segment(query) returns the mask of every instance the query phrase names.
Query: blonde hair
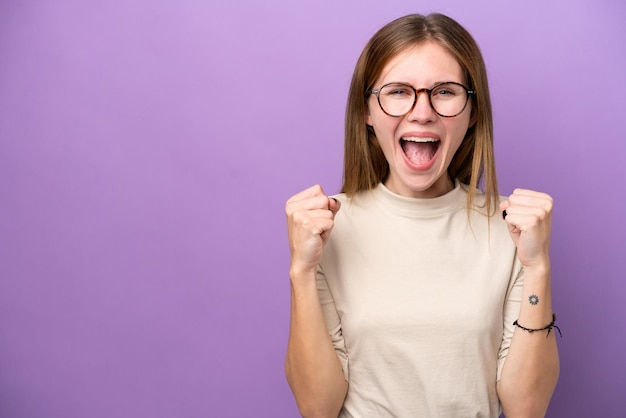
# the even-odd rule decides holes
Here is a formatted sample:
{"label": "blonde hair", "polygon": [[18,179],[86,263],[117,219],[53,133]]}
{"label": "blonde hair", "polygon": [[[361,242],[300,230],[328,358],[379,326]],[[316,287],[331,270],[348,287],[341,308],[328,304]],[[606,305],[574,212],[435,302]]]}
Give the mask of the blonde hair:
{"label": "blonde hair", "polygon": [[448,169],[448,175],[452,180],[457,179],[468,186],[468,210],[472,209],[477,189],[482,189],[485,194],[485,207],[488,214],[493,214],[497,205],[498,196],[493,145],[493,119],[485,65],[479,48],[472,36],[456,21],[442,14],[419,15],[413,14],[395,20],[380,29],[369,41],[358,60],[352,78],[346,111],[343,192],[350,196],[360,191],[374,188],[389,175],[389,166],[372,128],[366,125],[369,93],[387,63],[400,52],[426,41],[434,41],[451,53],[459,63],[465,75],[468,87],[476,92],[472,97],[472,120],[476,121],[468,130]]}

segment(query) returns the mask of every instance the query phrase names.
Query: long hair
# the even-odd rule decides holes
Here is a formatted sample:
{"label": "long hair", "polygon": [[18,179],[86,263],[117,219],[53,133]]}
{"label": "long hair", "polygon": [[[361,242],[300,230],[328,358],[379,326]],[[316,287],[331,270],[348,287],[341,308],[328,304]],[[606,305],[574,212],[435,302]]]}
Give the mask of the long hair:
{"label": "long hair", "polygon": [[485,192],[485,209],[489,215],[493,214],[497,205],[498,195],[493,144],[493,119],[485,65],[480,49],[470,34],[456,21],[442,14],[419,15],[413,14],[395,20],[380,29],[368,42],[358,60],[353,74],[347,103],[345,127],[344,172],[342,191],[350,197],[359,191],[373,189],[389,175],[389,166],[376,137],[373,128],[366,125],[369,93],[387,63],[400,52],[426,41],[434,41],[448,51],[459,63],[465,75],[469,88],[476,91],[472,97],[472,119],[476,121],[468,130],[448,169],[448,175],[453,180],[457,179],[468,186],[468,210],[472,209],[477,189]]}

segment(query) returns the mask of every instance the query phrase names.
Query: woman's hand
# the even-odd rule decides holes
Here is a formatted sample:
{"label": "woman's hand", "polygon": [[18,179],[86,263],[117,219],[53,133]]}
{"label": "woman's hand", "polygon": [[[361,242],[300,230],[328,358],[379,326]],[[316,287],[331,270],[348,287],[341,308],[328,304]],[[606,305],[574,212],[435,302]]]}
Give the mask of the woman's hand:
{"label": "woman's hand", "polygon": [[340,207],[340,202],[326,196],[320,185],[315,185],[291,197],[286,204],[286,210],[291,259],[291,270],[297,272],[315,272],[323,251],[324,246],[327,242],[334,224],[334,218]]}
{"label": "woman's hand", "polygon": [[505,200],[501,202],[500,207],[505,215],[505,221],[508,225],[511,236],[517,248],[520,261],[525,269],[549,269],[550,264],[549,255],[553,199],[547,194],[524,189],[515,189],[513,193]]}

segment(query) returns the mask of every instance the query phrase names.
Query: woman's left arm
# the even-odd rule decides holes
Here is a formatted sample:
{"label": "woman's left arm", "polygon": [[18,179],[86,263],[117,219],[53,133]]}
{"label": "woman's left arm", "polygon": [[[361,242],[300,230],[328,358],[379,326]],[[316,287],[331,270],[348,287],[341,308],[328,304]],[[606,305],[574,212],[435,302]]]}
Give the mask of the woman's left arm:
{"label": "woman's left arm", "polygon": [[520,311],[497,388],[497,392],[507,418],[528,417],[544,417],[559,376],[559,359],[554,330],[549,326],[553,320],[553,314],[551,296],[551,271],[549,253],[553,201],[549,195],[524,189],[517,189],[500,205],[512,238],[517,248],[518,257],[523,267],[524,281]]}

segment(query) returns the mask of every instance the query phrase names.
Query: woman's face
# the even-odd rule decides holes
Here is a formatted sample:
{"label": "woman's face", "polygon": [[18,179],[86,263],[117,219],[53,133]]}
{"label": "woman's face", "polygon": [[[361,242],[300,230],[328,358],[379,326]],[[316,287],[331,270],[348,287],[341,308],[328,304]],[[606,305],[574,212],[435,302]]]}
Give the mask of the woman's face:
{"label": "woman's face", "polygon": [[[375,94],[370,95],[368,103],[369,110],[365,123],[372,126],[390,168],[385,184],[393,193],[409,197],[430,198],[440,196],[452,190],[453,184],[447,174],[448,166],[461,143],[470,124],[471,100],[461,114],[447,118],[439,116],[429,104],[427,92],[419,93],[417,102],[411,112],[401,117],[393,117],[384,113],[379,105]],[[388,83],[397,82],[408,84],[417,89],[430,88],[442,82],[455,82],[467,85],[460,65],[452,55],[435,42],[428,41],[403,51],[389,61],[375,84],[376,90]]]}

